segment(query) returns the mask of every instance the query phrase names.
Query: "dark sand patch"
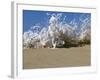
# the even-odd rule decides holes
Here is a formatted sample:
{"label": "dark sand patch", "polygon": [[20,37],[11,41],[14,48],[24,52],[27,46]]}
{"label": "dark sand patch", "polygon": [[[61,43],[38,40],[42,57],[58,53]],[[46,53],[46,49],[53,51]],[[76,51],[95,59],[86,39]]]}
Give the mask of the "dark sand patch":
{"label": "dark sand patch", "polygon": [[82,47],[78,47],[66,48],[50,49],[46,48],[34,49],[24,49],[23,52],[23,68],[25,69],[29,69],[44,68],[48,68],[63,67],[72,67],[85,66],[89,66],[91,63],[91,56],[90,52],[91,54],[90,46],[86,46]]}

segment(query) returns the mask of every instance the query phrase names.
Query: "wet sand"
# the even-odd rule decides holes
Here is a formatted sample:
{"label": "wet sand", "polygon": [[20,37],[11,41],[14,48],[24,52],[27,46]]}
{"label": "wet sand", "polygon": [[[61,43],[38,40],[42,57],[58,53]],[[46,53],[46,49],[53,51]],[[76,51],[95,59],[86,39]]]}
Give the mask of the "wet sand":
{"label": "wet sand", "polygon": [[79,47],[65,48],[61,48],[51,49],[47,48],[33,49],[24,49],[23,52],[23,69],[32,69],[45,68],[49,68],[64,67],[72,67],[85,66],[89,66],[91,63],[91,53],[90,46],[86,45],[88,46]]}

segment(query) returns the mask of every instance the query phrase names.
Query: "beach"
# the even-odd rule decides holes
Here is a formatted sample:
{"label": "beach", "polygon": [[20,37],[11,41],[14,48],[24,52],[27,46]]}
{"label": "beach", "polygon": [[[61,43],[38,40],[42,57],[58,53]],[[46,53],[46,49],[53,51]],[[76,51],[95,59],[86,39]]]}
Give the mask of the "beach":
{"label": "beach", "polygon": [[32,69],[47,68],[53,68],[68,67],[74,67],[87,66],[91,65],[91,52],[90,45],[86,45],[82,47],[78,47],[64,48],[58,48],[54,49],[48,48],[35,48],[37,49],[33,48],[27,49],[23,49],[23,69]]}

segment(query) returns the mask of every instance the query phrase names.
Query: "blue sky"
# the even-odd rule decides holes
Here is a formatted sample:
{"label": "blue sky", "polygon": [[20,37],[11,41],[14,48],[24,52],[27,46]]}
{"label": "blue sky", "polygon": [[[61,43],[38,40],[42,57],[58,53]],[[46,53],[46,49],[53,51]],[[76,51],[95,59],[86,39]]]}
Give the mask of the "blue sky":
{"label": "blue sky", "polygon": [[66,17],[65,22],[69,23],[71,21],[75,19],[76,23],[80,24],[79,19],[83,14],[85,18],[86,17],[88,16],[91,20],[91,14],[89,13],[81,13],[67,12],[59,12],[45,11],[41,11],[27,10],[23,10],[23,32],[24,32],[28,31],[31,27],[37,25],[41,25],[43,28],[44,26],[47,27],[49,23],[48,22],[50,18],[51,17],[47,15],[47,13],[51,14],[55,14],[62,13],[62,17],[60,18],[64,18],[64,16],[67,16],[67,19]]}

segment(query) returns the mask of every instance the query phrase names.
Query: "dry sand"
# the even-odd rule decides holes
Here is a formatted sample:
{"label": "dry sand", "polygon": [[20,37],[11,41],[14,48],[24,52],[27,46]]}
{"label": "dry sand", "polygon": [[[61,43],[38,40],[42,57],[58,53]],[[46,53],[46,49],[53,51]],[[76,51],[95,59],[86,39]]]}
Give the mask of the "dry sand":
{"label": "dry sand", "polygon": [[89,66],[91,63],[91,56],[90,52],[91,54],[90,46],[85,46],[83,47],[79,47],[65,48],[49,49],[48,48],[32,49],[24,49],[23,52],[23,69],[29,69],[44,68],[48,68],[63,67],[70,67],[85,66]]}

